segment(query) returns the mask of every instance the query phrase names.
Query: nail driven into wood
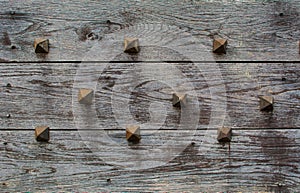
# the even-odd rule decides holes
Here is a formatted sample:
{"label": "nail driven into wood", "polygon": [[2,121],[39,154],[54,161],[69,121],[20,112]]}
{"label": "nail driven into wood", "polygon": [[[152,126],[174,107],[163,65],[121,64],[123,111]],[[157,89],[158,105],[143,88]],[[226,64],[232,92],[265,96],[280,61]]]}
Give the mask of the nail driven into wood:
{"label": "nail driven into wood", "polygon": [[140,127],[135,125],[131,125],[133,126],[128,126],[126,129],[126,138],[128,142],[135,143],[139,143],[139,142],[141,139],[140,131]]}
{"label": "nail driven into wood", "polygon": [[94,93],[93,89],[81,88],[80,90],[79,88],[78,98],[78,102],[82,104],[86,104],[88,105],[92,104],[93,99],[94,97]]}
{"label": "nail driven into wood", "polygon": [[12,116],[9,114],[7,114],[6,117],[9,118]]}
{"label": "nail driven into wood", "polygon": [[187,94],[185,94],[173,93],[172,98],[172,105],[175,107],[179,107],[179,108],[186,104],[187,102]]}
{"label": "nail driven into wood", "polygon": [[260,110],[263,111],[271,111],[273,110],[274,98],[271,96],[259,96],[260,102]]}
{"label": "nail driven into wood", "polygon": [[125,38],[124,41],[124,52],[127,53],[138,53],[140,50],[139,44],[139,40],[136,38]]}
{"label": "nail driven into wood", "polygon": [[42,38],[38,38],[34,40],[34,43],[35,53],[48,53],[49,51],[49,39]]}
{"label": "nail driven into wood", "polygon": [[50,128],[47,126],[39,126],[35,128],[35,137],[37,141],[44,142],[48,142],[50,139]]}
{"label": "nail driven into wood", "polygon": [[222,143],[230,142],[231,141],[232,133],[232,129],[227,127],[221,127],[223,128],[219,128],[217,134],[217,140]]}
{"label": "nail driven into wood", "polygon": [[213,52],[215,53],[222,54],[226,54],[226,51],[228,43],[227,39],[219,38],[217,38],[213,40]]}
{"label": "nail driven into wood", "polygon": [[11,88],[13,86],[9,83],[7,83],[6,87],[9,88]]}

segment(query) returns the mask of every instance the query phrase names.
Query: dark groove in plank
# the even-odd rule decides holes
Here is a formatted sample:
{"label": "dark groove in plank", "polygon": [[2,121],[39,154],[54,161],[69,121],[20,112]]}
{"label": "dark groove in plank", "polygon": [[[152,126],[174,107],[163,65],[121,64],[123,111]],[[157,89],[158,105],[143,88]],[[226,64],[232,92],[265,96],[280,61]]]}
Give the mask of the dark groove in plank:
{"label": "dark groove in plank", "polygon": [[[250,131],[269,130],[299,130],[300,128],[300,127],[291,127],[269,128],[261,128],[255,127],[249,128],[251,127],[246,128],[242,128],[230,127],[234,130],[233,131]],[[52,132],[53,131],[125,131],[125,129],[51,129]],[[15,131],[34,131],[34,129],[24,128],[20,129],[6,128],[8,129],[2,128],[0,128],[0,131],[8,131],[6,132]],[[170,129],[164,128],[160,128],[162,129],[148,129],[145,131],[168,131],[181,132],[181,130],[168,128]],[[218,128],[198,128],[195,130],[200,131],[205,131],[214,130],[218,130]],[[51,128],[51,126],[49,127]]]}
{"label": "dark groove in plank", "polygon": [[217,63],[224,64],[222,63],[239,64],[246,64],[244,63],[255,64],[265,63],[276,64],[281,64],[279,63],[286,64],[293,63],[297,64],[300,63],[300,59],[299,61],[278,60],[257,60],[237,61],[229,61],[223,60],[225,61],[216,60],[206,61],[208,60],[198,61],[194,61],[188,60],[190,61],[182,60],[169,60],[163,61],[165,60],[153,61],[154,60],[149,61],[141,60],[142,61],[137,60],[133,61],[87,61],[79,61],[65,60],[63,61],[0,61],[0,63],[7,64],[14,63],[18,64],[25,63],[29,63],[27,64],[33,63],[48,64],[46,63],[52,64],[56,64],[54,63],[60,64],[66,63],[64,64],[80,63],[125,63],[123,64],[130,63],[192,63],[190,62],[197,63]]}

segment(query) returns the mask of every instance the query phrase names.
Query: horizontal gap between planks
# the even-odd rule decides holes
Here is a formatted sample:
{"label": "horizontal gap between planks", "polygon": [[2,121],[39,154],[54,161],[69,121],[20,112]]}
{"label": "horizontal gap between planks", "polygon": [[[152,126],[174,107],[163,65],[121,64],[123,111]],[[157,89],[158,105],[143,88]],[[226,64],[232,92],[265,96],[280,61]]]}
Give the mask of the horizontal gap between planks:
{"label": "horizontal gap between planks", "polygon": [[[247,130],[284,130],[299,130],[300,128],[300,127],[296,127],[278,128],[260,128],[252,127],[254,128],[247,127],[249,128],[232,128],[232,130],[242,130],[240,131]],[[101,130],[108,131],[123,131],[126,129],[51,129],[51,127],[50,126],[51,131],[103,131]],[[21,129],[16,129],[8,128],[10,129],[5,129],[1,128],[0,131],[34,131],[34,129],[27,129],[29,128]],[[178,132],[183,131],[183,130],[173,129],[147,129],[147,131],[158,131],[156,130],[163,131],[176,131]],[[201,128],[196,130],[199,130],[197,131],[213,130],[217,130],[218,128]],[[188,131],[186,130],[184,130],[184,131]],[[193,131],[195,130],[190,130]]]}
{"label": "horizontal gap between planks", "polygon": [[0,61],[0,63],[23,63],[49,63],[53,64],[58,63],[56,64],[69,63],[192,63],[190,62],[197,63],[271,63],[277,63],[275,64],[282,63],[300,63],[300,61],[174,61],[170,60],[162,61],[71,61],[65,60],[67,61]]}

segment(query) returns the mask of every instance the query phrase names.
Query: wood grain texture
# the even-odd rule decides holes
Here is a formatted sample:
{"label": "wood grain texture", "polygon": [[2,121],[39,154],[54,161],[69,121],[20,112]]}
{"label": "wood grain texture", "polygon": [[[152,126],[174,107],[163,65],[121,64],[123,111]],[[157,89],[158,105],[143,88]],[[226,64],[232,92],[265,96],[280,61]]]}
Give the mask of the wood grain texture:
{"label": "wood grain texture", "polygon": [[[240,2],[230,1],[226,2],[176,1],[164,1],[154,2],[146,0],[142,1],[123,1],[105,2],[87,1],[74,3],[70,1],[64,2],[55,1],[49,2],[37,1],[33,4],[29,1],[18,2],[6,1],[2,4],[6,11],[1,11],[0,16],[2,26],[0,32],[4,37],[0,55],[1,60],[35,61],[40,60],[80,60],[89,49],[92,41],[86,40],[86,36],[89,32],[93,32],[100,38],[93,41],[100,41],[105,35],[130,25],[135,25],[141,23],[162,23],[177,26],[189,32],[199,39],[203,45],[212,46],[212,40],[213,36],[228,38],[229,42],[228,54],[221,56],[216,56],[216,60],[299,60],[298,48],[299,34],[299,0],[284,2]],[[42,36],[50,39],[50,52],[47,56],[35,54],[32,46],[34,38]],[[17,49],[12,50],[6,43],[6,32],[12,44],[16,45]]]}
{"label": "wood grain texture", "polygon": [[[2,1],[0,15],[0,164],[0,192],[25,191],[116,191],[195,192],[204,191],[211,192],[230,191],[257,192],[261,191],[282,192],[300,192],[299,154],[300,124],[300,71],[299,64],[300,58],[298,42],[300,35],[300,1],[208,1],[188,0],[152,1],[147,0],[125,1],[47,1]],[[116,56],[113,63],[85,63],[98,59],[98,52],[107,55],[113,50],[107,42],[109,38],[120,37],[123,32],[127,35],[145,36],[148,42],[178,45],[187,48],[183,53],[195,56],[211,55],[212,63],[175,62],[183,59],[181,54],[173,50],[155,46],[143,46],[139,58],[122,54]],[[194,136],[182,135],[183,130],[179,127],[180,111],[171,106],[172,87],[161,81],[146,81],[140,75],[152,76],[156,71],[173,81],[185,78],[196,95],[192,95],[195,108],[199,106],[199,118]],[[99,120],[99,130],[124,147],[112,146],[110,155],[104,154],[98,146],[93,147],[83,134],[89,125],[89,108],[79,108],[72,98],[85,77],[92,77],[95,82],[95,115],[92,120]],[[171,148],[182,152],[164,166],[141,170],[127,170],[119,165],[127,165],[128,154],[124,148],[140,152],[150,149],[157,149],[167,140],[179,141]],[[155,127],[143,131],[141,143],[136,146],[127,146],[127,142],[123,140],[123,128],[117,120],[124,111],[135,121],[145,125],[149,122],[155,126],[161,126],[159,131]],[[233,139],[229,147],[216,143],[217,128],[222,125],[233,128]],[[48,125],[51,129],[50,143],[39,143],[34,140],[34,128],[39,125]],[[226,55],[211,54],[213,37],[227,38],[229,43]],[[46,54],[34,54],[33,39],[43,37],[50,39],[50,52]],[[273,95],[275,102],[273,112],[260,112],[258,95]],[[136,60],[148,61],[149,57],[170,60],[161,64],[147,63],[136,64]],[[181,34],[190,34],[203,49],[199,52],[193,42]],[[118,101],[128,100],[129,110],[118,108]],[[196,142],[182,151],[182,145],[191,141]],[[88,65],[89,70],[84,74],[77,72]],[[248,61],[234,64],[228,61]],[[82,116],[83,124],[76,124]],[[54,61],[67,61],[62,64]],[[155,28],[153,23],[160,23]],[[93,52],[95,57],[88,57]],[[166,147],[162,152],[169,152]],[[79,114],[80,110],[87,114]],[[133,161],[138,157],[132,156]],[[255,63],[249,61],[263,61]],[[141,160],[148,158],[141,156]],[[121,63],[117,61],[130,61]]]}
{"label": "wood grain texture", "polygon": [[[299,99],[299,68],[297,63],[285,64],[268,63],[258,64],[231,63],[221,64],[212,64],[222,72],[222,82],[216,79],[208,72],[200,72],[191,64],[181,64],[175,63],[169,65],[177,67],[191,84],[196,92],[199,103],[200,112],[198,128],[207,128],[211,117],[213,104],[227,103],[224,110],[226,117],[219,117],[219,121],[225,121],[224,125],[237,128],[299,128],[299,116],[300,112]],[[78,129],[74,124],[73,119],[72,92],[75,92],[74,98],[77,99],[76,90],[73,86],[79,64],[47,64],[39,63],[33,64],[7,63],[0,66],[1,76],[1,123],[0,129],[33,129],[37,125],[48,125],[53,129]],[[177,124],[178,115],[179,111],[173,108],[171,104],[172,94],[171,88],[158,81],[149,83],[141,81],[144,85],[132,86],[130,94],[125,90],[115,94],[114,87],[126,84],[134,74],[135,68],[130,64],[116,64],[108,64],[102,72],[93,70],[92,75],[98,77],[95,93],[95,103],[98,119],[108,120],[103,123],[107,129],[117,129],[111,101],[115,96],[115,100],[128,99],[132,117],[141,122],[146,122],[150,120],[149,108],[151,103],[160,103],[166,106],[167,112],[162,111],[157,113],[170,115],[170,128]],[[258,95],[272,95],[275,101],[273,112],[260,112]],[[225,90],[216,93],[216,97],[226,101],[219,101],[211,97],[211,90],[220,84],[224,84]],[[91,65],[104,65],[102,64],[88,64],[90,69],[97,69]],[[206,78],[210,78],[212,84],[208,85]],[[13,87],[5,87],[8,82]],[[215,123],[215,128],[221,126]],[[154,64],[143,64],[150,66]],[[8,113],[11,117],[7,118]]]}
{"label": "wood grain texture", "polygon": [[[2,174],[0,178],[2,191],[6,192],[13,191],[69,191],[73,190],[82,191],[163,191],[207,191],[212,192],[221,191],[253,191],[296,192],[300,190],[299,152],[299,130],[287,130],[274,129],[270,130],[259,130],[245,131],[235,130],[229,150],[228,145],[223,146],[216,141],[216,130],[202,131],[196,134],[194,139],[195,145],[190,145],[177,157],[162,167],[144,170],[132,171],[104,163],[97,153],[97,149],[88,149],[77,131],[66,132],[62,131],[52,131],[50,143],[39,143],[34,140],[34,131],[6,132],[1,132],[0,156]],[[125,131],[112,131],[108,133],[121,136],[125,135]],[[107,183],[107,178],[111,178],[111,183]],[[4,138],[8,145],[3,145]],[[282,183],[282,187],[278,187],[278,183]],[[184,136],[178,140],[185,140]],[[115,145],[112,149],[119,147]]]}

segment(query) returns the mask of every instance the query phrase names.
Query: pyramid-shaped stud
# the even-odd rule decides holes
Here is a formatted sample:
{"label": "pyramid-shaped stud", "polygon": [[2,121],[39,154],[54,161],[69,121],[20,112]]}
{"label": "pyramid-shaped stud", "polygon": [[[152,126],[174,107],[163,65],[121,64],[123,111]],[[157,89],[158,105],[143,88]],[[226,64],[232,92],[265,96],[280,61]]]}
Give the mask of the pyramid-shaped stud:
{"label": "pyramid-shaped stud", "polygon": [[48,142],[50,138],[50,128],[47,126],[39,126],[35,128],[35,137],[37,141],[46,142]]}
{"label": "pyramid-shaped stud", "polygon": [[49,51],[49,40],[44,38],[38,38],[34,40],[34,43],[35,53],[48,53]]}
{"label": "pyramid-shaped stud", "polygon": [[129,53],[138,53],[140,51],[139,44],[139,40],[136,38],[125,38],[124,41],[124,52]]}
{"label": "pyramid-shaped stud", "polygon": [[271,96],[259,96],[260,100],[260,110],[263,111],[269,111],[273,110],[274,98]]}
{"label": "pyramid-shaped stud", "polygon": [[220,142],[230,142],[231,140],[232,133],[232,129],[231,128],[223,127],[221,128],[219,128],[218,131],[217,136],[218,134],[217,139]]}
{"label": "pyramid-shaped stud", "polygon": [[79,88],[78,99],[79,103],[84,104],[91,104],[93,100],[94,95],[94,91],[92,89],[82,88],[80,90]]}
{"label": "pyramid-shaped stud", "polygon": [[126,129],[126,139],[130,142],[134,143],[138,143],[141,139],[140,131],[140,127],[135,125],[131,126],[128,126]]}
{"label": "pyramid-shaped stud", "polygon": [[181,107],[181,106],[186,104],[187,100],[187,94],[183,94],[173,93],[172,104],[174,107]]}
{"label": "pyramid-shaped stud", "polygon": [[220,38],[216,38],[215,40],[214,38],[213,45],[213,52],[215,53],[222,54],[226,54],[226,50],[227,46],[228,43],[226,39]]}

